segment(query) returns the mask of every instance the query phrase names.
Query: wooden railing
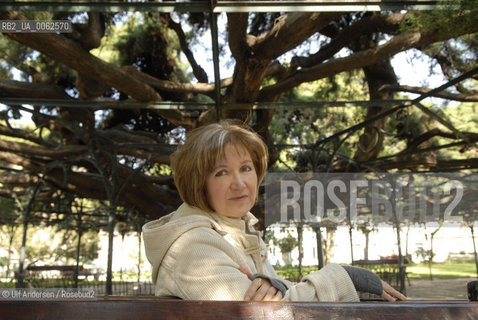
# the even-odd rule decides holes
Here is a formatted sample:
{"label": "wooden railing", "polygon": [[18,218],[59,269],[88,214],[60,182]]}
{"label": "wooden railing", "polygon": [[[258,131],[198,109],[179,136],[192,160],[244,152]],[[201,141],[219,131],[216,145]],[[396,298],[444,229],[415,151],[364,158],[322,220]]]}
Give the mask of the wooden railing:
{"label": "wooden railing", "polygon": [[192,301],[170,300],[151,298],[102,297],[96,300],[78,301],[0,301],[0,319],[140,319],[144,320],[151,319],[274,319],[389,319],[478,319],[478,303],[465,301],[411,301],[395,303],[377,302],[340,303],[296,302],[256,302],[226,301]]}

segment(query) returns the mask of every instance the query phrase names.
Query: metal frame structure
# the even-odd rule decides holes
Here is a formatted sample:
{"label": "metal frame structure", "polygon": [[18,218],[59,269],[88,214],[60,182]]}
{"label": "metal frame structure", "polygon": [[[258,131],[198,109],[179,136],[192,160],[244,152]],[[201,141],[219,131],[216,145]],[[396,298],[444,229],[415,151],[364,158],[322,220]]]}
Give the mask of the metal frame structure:
{"label": "metal frame structure", "polygon": [[[56,1],[42,1],[0,2],[0,11],[20,10],[31,11],[75,12],[91,11],[112,12],[130,11],[169,12],[211,12],[211,34],[212,44],[215,88],[214,93],[216,103],[161,102],[115,101],[90,101],[68,100],[36,99],[0,98],[0,103],[9,104],[19,104],[72,107],[91,107],[95,109],[127,109],[136,108],[188,110],[186,109],[203,110],[215,107],[217,111],[218,119],[222,109],[240,109],[244,108],[259,109],[269,109],[285,107],[279,103],[223,104],[220,98],[220,73],[217,16],[219,13],[242,12],[339,12],[372,11],[430,10],[453,5],[454,0],[338,0],[334,1],[322,0],[292,0],[282,1],[272,0],[250,1],[227,1],[219,0],[171,1],[138,2],[134,1],[129,2],[117,1],[74,1],[70,2]],[[346,106],[362,106],[369,107],[379,105],[411,104],[411,100],[388,100],[383,101],[316,102],[312,103],[287,103],[287,107],[323,107]],[[425,94],[421,96],[429,96]]]}
{"label": "metal frame structure", "polygon": [[[385,116],[409,105],[416,105],[424,112],[435,118],[454,132],[458,132],[451,124],[446,122],[433,112],[420,105],[420,101],[450,86],[478,73],[478,67],[412,100],[348,101],[343,102],[281,103],[222,104],[220,97],[220,80],[218,34],[217,17],[219,13],[244,12],[341,12],[374,11],[427,10],[453,5],[453,1],[449,0],[440,1],[436,0],[368,0],[358,1],[354,0],[316,1],[301,0],[291,1],[240,1],[198,0],[196,1],[132,2],[108,1],[91,2],[35,1],[9,2],[0,2],[0,11],[24,10],[30,11],[75,12],[93,11],[110,12],[134,11],[165,12],[211,12],[211,31],[214,71],[216,103],[160,102],[116,101],[91,101],[73,100],[8,98],[0,98],[0,103],[11,105],[60,106],[77,108],[88,107],[95,109],[165,109],[194,110],[216,108],[219,120],[222,108],[235,109],[249,108],[253,110],[258,109],[298,108],[307,107],[317,108],[334,107],[371,107],[379,105],[388,105],[390,109],[366,121],[334,134],[306,147],[312,148],[331,140],[345,133],[363,127],[377,118]],[[466,143],[466,138],[464,138],[462,143]]]}
{"label": "metal frame structure", "polygon": [[296,0],[278,1],[274,0],[250,1],[199,0],[195,1],[176,1],[135,2],[109,1],[74,1],[70,2],[58,1],[29,1],[0,3],[0,10],[22,10],[79,12],[86,11],[99,11],[108,12],[131,11],[172,12],[201,12],[210,11],[214,13],[229,12],[333,12],[368,11],[407,10],[428,10],[454,3],[450,0],[364,0],[360,1],[354,0],[338,0],[334,1],[322,0]]}

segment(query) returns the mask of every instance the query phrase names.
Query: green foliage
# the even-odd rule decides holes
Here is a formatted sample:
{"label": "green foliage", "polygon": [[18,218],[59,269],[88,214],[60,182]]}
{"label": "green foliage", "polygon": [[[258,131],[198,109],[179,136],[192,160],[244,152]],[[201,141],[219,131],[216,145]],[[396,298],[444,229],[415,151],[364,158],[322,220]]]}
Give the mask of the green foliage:
{"label": "green foliage", "polygon": [[[70,261],[68,262],[72,263],[76,261],[76,248],[78,237],[78,235],[75,231],[67,230],[63,232],[62,240],[59,246],[55,250],[54,252],[57,257],[63,260]],[[99,234],[96,232],[88,232],[83,234],[81,238],[80,255],[80,265],[94,260],[98,257],[99,245],[98,247],[99,239]]]}
{"label": "green foliage", "polygon": [[[298,268],[291,265],[286,265],[284,266],[275,266],[274,268],[277,274],[281,277],[288,280],[293,281],[297,281],[300,277]],[[317,266],[302,266],[302,276],[306,276],[312,272],[317,271]]]}
{"label": "green foliage", "polygon": [[119,35],[115,40],[114,48],[119,52],[118,59],[119,65],[132,65],[143,71],[160,79],[166,79],[174,81],[185,80],[185,77],[178,67],[179,44],[173,31],[165,28],[163,24],[157,22],[158,17],[155,15],[143,14],[145,15],[133,15],[123,27]]}
{"label": "green foliage", "polygon": [[[77,215],[79,208],[79,203],[60,192],[50,194],[52,198],[38,198],[30,215],[27,232],[26,259],[26,265],[39,263],[44,264],[60,263],[65,264],[74,264],[76,260],[76,255],[78,234]],[[20,197],[15,200],[0,198],[0,204],[3,209],[0,216],[2,235],[0,239],[1,247],[10,249],[12,259],[9,263],[11,267],[15,268],[14,261],[18,259],[22,241],[24,215],[22,214],[26,209],[30,197]],[[97,232],[100,224],[104,223],[100,215],[92,215],[85,211],[89,201],[83,201],[82,236],[80,251],[80,263],[90,262],[98,257],[98,247],[99,237]],[[69,212],[73,214],[65,214]]]}
{"label": "green foliage", "polygon": [[[304,108],[285,108],[276,111],[270,127],[270,131],[275,140],[275,144],[289,144],[300,145],[296,149],[286,148],[281,153],[281,159],[292,168],[299,172],[310,170],[325,171],[331,162],[337,160],[337,157],[351,157],[355,149],[355,145],[358,139],[358,132],[343,141],[336,139],[326,144],[319,144],[312,150],[307,146],[315,143],[357,123],[365,117],[366,108],[362,108],[350,106],[344,107],[318,107]],[[288,93],[281,96],[280,102],[309,102],[368,100],[367,88],[360,75],[361,72],[357,72],[345,73],[310,83],[304,84]],[[280,169],[280,165],[274,169]]]}
{"label": "green foliage", "polygon": [[[184,71],[184,66],[179,57],[180,47],[176,34],[157,21],[161,18],[158,14],[148,13],[141,14],[137,13],[123,17],[124,22],[118,27],[114,27],[110,33],[103,39],[101,47],[93,51],[94,54],[106,60],[119,66],[132,66],[140,71],[160,79],[182,82],[187,82],[189,78]],[[119,125],[129,125],[135,130],[140,130],[154,132],[166,136],[176,127],[155,113],[145,109],[135,113],[130,110],[114,110],[103,116],[106,120],[103,124],[105,128],[113,127]],[[194,100],[193,95],[157,90],[164,100],[181,101]]]}
{"label": "green foliage", "polygon": [[[63,230],[59,231],[54,228],[48,227],[29,227],[27,235],[26,258],[26,265],[33,264],[74,264],[76,260],[77,233],[72,230]],[[82,235],[80,254],[80,263],[90,262],[98,257],[98,248],[99,237],[97,232],[88,232]],[[19,252],[22,240],[18,236],[15,241],[17,252]]]}
{"label": "green foliage", "polygon": [[452,123],[457,130],[465,132],[473,132],[478,126],[478,103],[461,103],[455,106],[451,105],[446,106],[443,111],[445,115]]}
{"label": "green foliage", "polygon": [[277,241],[277,245],[278,245],[282,253],[285,254],[290,253],[296,246],[297,248],[297,239],[290,234],[288,234],[288,236]]}
{"label": "green foliage", "polygon": [[0,77],[10,79],[13,77],[12,71],[10,66],[15,66],[18,70],[28,71],[29,68],[27,62],[33,51],[33,50],[27,47],[22,45],[17,42],[10,39],[8,37],[2,36],[0,39]]}
{"label": "green foliage", "polygon": [[264,232],[264,241],[266,244],[270,244],[272,241],[272,244],[277,245],[277,241],[278,241],[275,237],[273,229],[267,228],[266,229]]}
{"label": "green foliage", "polygon": [[457,30],[467,30],[468,27],[476,23],[476,17],[478,14],[478,7],[476,4],[476,0],[456,0],[452,1],[446,0],[440,0],[441,4],[435,9],[430,11],[419,11],[410,16],[401,24],[401,32],[414,31],[420,31],[426,33],[433,33],[456,34]]}
{"label": "green foliage", "polygon": [[153,169],[151,173],[152,175],[157,176],[165,175],[168,176],[172,175],[172,171],[170,166],[165,164],[156,164]]}
{"label": "green foliage", "polygon": [[9,225],[18,223],[19,216],[17,210],[16,212],[15,204],[13,199],[9,199],[2,197],[0,197],[0,225]]}
{"label": "green foliage", "polygon": [[[20,73],[20,79],[24,81],[47,83],[60,85],[66,89],[71,89],[75,88],[76,72],[63,64],[37,52],[29,47],[24,45],[5,36],[0,38],[0,77],[11,79],[13,78],[11,66],[14,66]],[[25,13],[29,19],[36,20],[44,20],[48,21],[54,18],[51,13],[45,12]]]}
{"label": "green foliage", "polygon": [[433,254],[431,250],[426,250],[422,247],[418,247],[415,253],[415,254],[423,260],[426,261],[428,261],[433,258]]}
{"label": "green foliage", "polygon": [[[478,115],[476,112],[478,109],[478,103],[462,103],[458,105],[445,105],[440,111],[443,115],[443,117],[451,122],[456,129],[462,132],[476,132],[476,128],[478,127]],[[476,149],[471,146],[465,146],[458,146],[457,147],[444,149],[437,152],[439,158],[448,159],[461,159],[476,158],[477,154]],[[436,139],[436,145],[442,145],[453,142],[452,140],[446,138],[440,137]],[[450,131],[442,126],[436,126],[445,131]]]}

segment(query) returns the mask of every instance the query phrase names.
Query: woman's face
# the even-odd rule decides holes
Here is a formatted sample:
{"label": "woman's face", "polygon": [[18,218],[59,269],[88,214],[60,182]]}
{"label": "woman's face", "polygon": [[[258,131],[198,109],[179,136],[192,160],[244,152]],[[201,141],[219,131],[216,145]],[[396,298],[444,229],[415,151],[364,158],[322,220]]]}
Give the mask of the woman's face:
{"label": "woman's face", "polygon": [[224,216],[235,218],[240,218],[248,213],[255,202],[257,190],[257,176],[253,162],[249,153],[245,148],[227,143],[224,149],[225,158],[217,162],[215,167],[206,180],[207,200],[215,212]]}

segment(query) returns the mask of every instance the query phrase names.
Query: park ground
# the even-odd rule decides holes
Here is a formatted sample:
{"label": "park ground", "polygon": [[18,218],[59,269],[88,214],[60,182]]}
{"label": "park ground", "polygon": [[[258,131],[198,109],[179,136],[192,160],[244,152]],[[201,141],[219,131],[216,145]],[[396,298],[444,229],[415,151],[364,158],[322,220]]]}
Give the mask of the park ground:
{"label": "park ground", "polygon": [[478,279],[475,277],[473,278],[458,278],[448,279],[436,278],[432,280],[427,279],[413,278],[407,281],[406,291],[408,299],[416,300],[425,299],[436,299],[440,300],[444,299],[449,300],[467,300],[467,283]]}
{"label": "park ground", "polygon": [[443,263],[436,263],[432,264],[432,281],[430,278],[428,264],[424,263],[411,266],[407,268],[408,279],[406,284],[407,288],[407,296],[411,299],[468,299],[467,294],[467,283],[477,279],[476,266],[474,261],[447,261]]}
{"label": "park ground", "polygon": [[[452,261],[448,260],[440,263],[433,263],[431,268],[432,274],[430,278],[430,271],[428,263],[412,264],[407,266],[406,291],[407,297],[411,300],[467,300],[467,283],[474,280],[478,280],[474,261]],[[298,269],[290,267],[282,267],[277,270],[278,274],[286,278],[298,276],[294,272]],[[304,275],[317,269],[313,267],[304,267]]]}

